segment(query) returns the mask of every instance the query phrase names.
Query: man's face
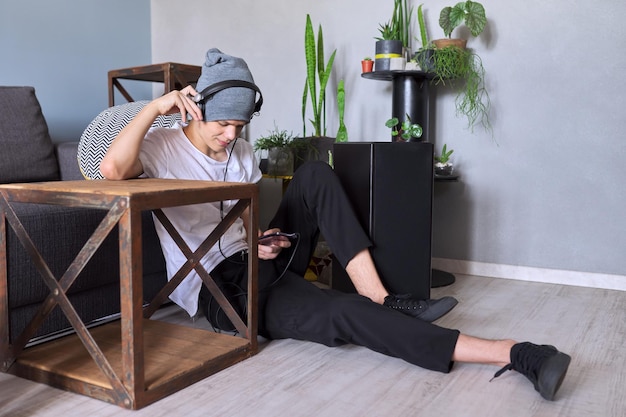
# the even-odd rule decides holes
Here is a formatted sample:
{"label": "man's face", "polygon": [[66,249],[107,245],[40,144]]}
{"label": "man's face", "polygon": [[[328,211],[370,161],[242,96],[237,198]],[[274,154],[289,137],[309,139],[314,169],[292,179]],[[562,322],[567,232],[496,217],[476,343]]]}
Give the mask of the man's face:
{"label": "man's face", "polygon": [[212,121],[208,122],[196,121],[189,126],[193,126],[188,136],[192,143],[201,151],[210,157],[217,160],[223,160],[227,157],[226,150],[230,143],[239,137],[243,128],[248,122],[233,120],[223,120],[221,121]]}

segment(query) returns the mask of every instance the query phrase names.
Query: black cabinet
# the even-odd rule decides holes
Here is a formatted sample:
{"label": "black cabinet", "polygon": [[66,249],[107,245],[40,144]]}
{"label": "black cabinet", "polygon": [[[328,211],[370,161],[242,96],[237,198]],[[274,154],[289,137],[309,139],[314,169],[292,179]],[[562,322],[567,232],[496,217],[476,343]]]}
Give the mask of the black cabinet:
{"label": "black cabinet", "polygon": [[[431,277],[431,255],[433,176],[433,144],[424,142],[353,142],[334,144],[334,168],[344,187],[362,225],[374,243],[371,252],[383,283],[390,292],[401,294],[409,293],[420,299],[430,299]],[[345,271],[337,262],[333,262],[332,288],[350,292],[356,291]]]}

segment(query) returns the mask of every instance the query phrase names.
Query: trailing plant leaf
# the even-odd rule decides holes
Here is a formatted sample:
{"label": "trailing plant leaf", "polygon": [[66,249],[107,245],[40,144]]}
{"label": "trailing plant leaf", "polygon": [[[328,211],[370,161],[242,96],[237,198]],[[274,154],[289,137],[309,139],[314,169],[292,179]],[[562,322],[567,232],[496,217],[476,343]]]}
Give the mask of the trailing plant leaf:
{"label": "trailing plant leaf", "polygon": [[445,84],[450,81],[465,77],[471,68],[468,67],[470,50],[460,48],[456,46],[445,46],[447,47],[435,49],[432,59],[434,66],[434,71],[435,75],[434,80],[437,83]]}
{"label": "trailing plant leaf", "polygon": [[491,130],[491,125],[489,120],[490,100],[487,90],[484,84],[485,71],[480,57],[468,49],[464,49],[454,46],[450,46],[442,48],[435,49],[433,53],[434,73],[433,82],[444,84],[452,84],[459,89],[455,100],[457,116],[465,116],[468,122],[468,126],[472,132],[474,127],[479,122],[487,131]]}
{"label": "trailing plant leaf", "polygon": [[465,77],[465,86],[455,99],[457,114],[466,116],[468,121],[468,126],[473,132],[473,127],[479,122],[487,131],[491,131],[491,125],[489,120],[490,100],[488,93],[484,85],[484,79],[485,71],[480,57],[475,54],[469,54],[467,59],[468,61],[468,70]]}

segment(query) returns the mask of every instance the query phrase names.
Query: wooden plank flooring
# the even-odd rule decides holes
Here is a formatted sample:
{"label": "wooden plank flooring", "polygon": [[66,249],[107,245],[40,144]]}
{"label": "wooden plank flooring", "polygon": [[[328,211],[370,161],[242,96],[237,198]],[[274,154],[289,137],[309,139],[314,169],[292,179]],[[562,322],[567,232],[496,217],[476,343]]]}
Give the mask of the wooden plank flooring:
{"label": "wooden plank flooring", "polygon": [[[22,417],[29,416],[186,416],[291,416],[505,416],[622,417],[626,415],[626,292],[461,275],[452,286],[433,290],[433,297],[452,295],[459,298],[460,304],[437,324],[457,328],[465,333],[492,338],[505,337],[555,345],[573,357],[569,373],[554,403],[543,400],[524,377],[510,371],[490,383],[490,378],[497,369],[488,365],[456,364],[451,374],[431,372],[357,346],[330,348],[312,343],[288,340],[261,342],[259,354],[138,411],[130,411],[87,397],[62,391],[6,374],[0,374],[0,416]],[[199,327],[207,327],[205,320],[193,322],[174,307],[157,313],[171,322],[183,322]]]}

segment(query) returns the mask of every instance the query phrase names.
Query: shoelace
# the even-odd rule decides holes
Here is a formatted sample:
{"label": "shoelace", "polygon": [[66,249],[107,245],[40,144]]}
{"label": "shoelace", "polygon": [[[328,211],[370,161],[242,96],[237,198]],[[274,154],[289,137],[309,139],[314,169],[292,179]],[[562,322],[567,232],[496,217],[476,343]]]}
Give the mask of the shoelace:
{"label": "shoelace", "polygon": [[422,309],[425,307],[423,302],[418,300],[413,299],[410,294],[406,294],[402,295],[389,295],[389,303],[385,302],[388,306],[396,309],[407,310],[415,310]]}
{"label": "shoelace", "polygon": [[513,370],[513,365],[512,363],[508,363],[510,364],[506,365],[494,374],[494,376],[488,381],[490,382],[501,375],[505,372],[509,370]]}

